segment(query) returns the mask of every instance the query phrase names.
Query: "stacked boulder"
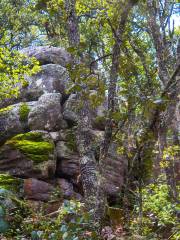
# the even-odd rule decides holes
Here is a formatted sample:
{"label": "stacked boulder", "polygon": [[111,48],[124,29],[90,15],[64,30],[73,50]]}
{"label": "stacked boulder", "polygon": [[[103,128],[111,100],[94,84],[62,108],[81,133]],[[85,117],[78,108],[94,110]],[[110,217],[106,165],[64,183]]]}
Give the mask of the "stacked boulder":
{"label": "stacked boulder", "polygon": [[[58,190],[63,198],[81,198],[82,191],[81,185],[77,180],[79,173],[79,156],[76,145],[76,140],[74,126],[76,126],[78,119],[78,108],[77,95],[73,93],[69,95],[65,92],[69,83],[69,77],[68,72],[65,66],[71,62],[71,57],[64,49],[60,48],[45,46],[47,47],[31,47],[22,50],[22,53],[30,57],[36,57],[41,64],[41,68],[40,72],[30,77],[26,77],[27,84],[20,89],[20,94],[18,99],[9,99],[0,103],[0,180],[3,175],[3,181],[6,182],[6,178],[21,179],[21,191],[24,197],[29,201],[40,201],[45,202],[51,200],[52,196]],[[117,146],[112,142],[106,162],[105,177],[106,175],[106,187],[107,193],[111,196],[117,195],[123,183],[125,169],[126,165],[123,157],[117,154]],[[93,133],[97,142],[102,139],[104,132],[105,111],[107,110],[106,102],[92,111],[93,127]],[[0,181],[0,190],[4,187]]]}

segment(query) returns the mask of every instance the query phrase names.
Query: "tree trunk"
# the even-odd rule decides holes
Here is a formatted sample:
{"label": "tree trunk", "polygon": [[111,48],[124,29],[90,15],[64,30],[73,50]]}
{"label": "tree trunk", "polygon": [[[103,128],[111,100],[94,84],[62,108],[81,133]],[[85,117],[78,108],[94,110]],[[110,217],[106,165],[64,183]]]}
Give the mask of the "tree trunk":
{"label": "tree trunk", "polygon": [[67,27],[68,35],[69,45],[72,47],[76,47],[78,46],[80,42],[80,38],[78,22],[76,14],[76,10],[75,6],[76,4],[76,0],[65,0],[65,6],[67,17]]}
{"label": "tree trunk", "polygon": [[[168,129],[172,129],[173,133],[173,143],[178,143],[179,141],[177,134],[177,122],[175,113],[176,111],[176,106],[179,101],[178,97],[178,93],[180,89],[179,67],[180,47],[180,41],[179,39],[177,50],[177,55],[173,57],[170,51],[170,45],[169,47],[167,39],[171,40],[170,36],[165,36],[167,35],[165,27],[167,26],[167,16],[165,16],[165,12],[168,12],[168,13],[170,18],[172,11],[169,12],[168,11],[168,5],[166,0],[165,2],[163,12],[164,13],[160,13],[159,1],[148,0],[147,3],[148,18],[149,28],[156,51],[156,56],[159,74],[159,78],[162,82],[165,89],[168,89],[166,93],[162,97],[166,96],[169,101],[166,111],[162,114],[159,110],[158,116],[159,115],[154,124],[154,131],[158,132],[159,143],[160,147],[160,161],[163,157],[163,153],[165,149],[168,145],[166,141],[166,133]],[[174,170],[174,164],[173,160],[169,159],[168,161],[168,165],[165,169],[167,179],[167,183],[169,187],[169,192],[171,199],[177,199],[177,194],[175,177]],[[170,77],[169,72],[172,72],[172,63],[175,63],[176,73],[170,84],[168,81]],[[174,85],[172,84],[174,81]]]}
{"label": "tree trunk", "polygon": [[[109,20],[110,25],[114,34],[114,37],[115,43],[113,47],[112,54],[112,62],[111,66],[109,83],[108,92],[108,107],[107,118],[105,126],[105,130],[104,139],[101,145],[100,152],[99,162],[100,170],[100,174],[98,194],[98,198],[100,199],[104,199],[103,202],[106,202],[106,195],[105,190],[103,190],[105,181],[103,171],[106,167],[104,164],[105,160],[107,156],[110,144],[112,139],[113,119],[113,113],[115,112],[116,96],[116,92],[118,77],[120,54],[120,52],[121,46],[123,42],[123,37],[125,30],[129,14],[131,11],[133,7],[139,1],[132,0],[128,0],[125,5],[122,11],[119,21],[118,28],[114,29]],[[105,211],[105,205],[99,205],[99,213],[101,216],[100,218],[102,219],[104,215]]]}
{"label": "tree trunk", "polygon": [[[99,179],[100,177],[98,173],[98,167],[96,162],[94,150],[92,146],[93,146],[94,139],[92,137],[92,130],[91,111],[91,107],[89,101],[86,96],[85,91],[86,93],[86,85],[82,91],[82,92],[77,93],[78,97],[78,101],[80,105],[79,108],[79,116],[78,125],[76,133],[77,144],[80,157],[80,171],[83,188],[86,209],[92,213],[94,220],[94,224],[96,224],[98,230],[102,217],[100,213],[100,209],[105,205],[104,198],[102,198],[97,194],[101,192],[101,187],[99,183]],[[75,5],[75,0],[66,0],[65,4],[67,16],[67,24],[69,44],[71,47],[75,47],[77,48],[80,42],[80,37],[77,19]],[[81,59],[76,59],[72,56],[74,60],[73,63],[74,66],[80,62],[81,62]]]}
{"label": "tree trunk", "polygon": [[[132,0],[128,0],[126,4],[120,17],[119,24],[117,30],[113,29],[114,33],[114,37],[115,43],[113,47],[112,54],[112,63],[110,73],[110,77],[108,91],[108,110],[106,123],[105,128],[105,135],[103,143],[101,147],[100,161],[103,166],[103,162],[106,157],[111,140],[112,136],[112,114],[114,113],[115,109],[115,104],[116,92],[118,76],[119,66],[120,54],[120,50],[123,40],[123,35],[125,31],[125,29],[129,14],[133,7],[139,1]],[[110,25],[112,27],[111,22]]]}

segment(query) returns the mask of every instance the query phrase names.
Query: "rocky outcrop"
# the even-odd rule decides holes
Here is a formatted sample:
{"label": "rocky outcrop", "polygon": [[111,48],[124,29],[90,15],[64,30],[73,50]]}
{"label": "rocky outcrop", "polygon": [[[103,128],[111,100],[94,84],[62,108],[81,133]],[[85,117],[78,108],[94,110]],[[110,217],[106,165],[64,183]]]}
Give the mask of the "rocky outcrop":
{"label": "rocky outcrop", "polygon": [[[0,109],[0,175],[5,174],[18,180],[17,186],[21,186],[24,198],[33,203],[39,207],[39,203],[50,201],[53,195],[57,195],[57,190],[63,198],[76,198],[80,199],[83,197],[78,193],[83,193],[80,179],[79,162],[79,156],[76,145],[76,125],[79,118],[77,94],[73,93],[69,95],[66,93],[69,83],[69,76],[65,66],[71,62],[71,57],[64,49],[52,47],[33,47],[20,51],[28,57],[35,57],[40,61],[41,67],[40,72],[30,77],[26,77],[27,84],[20,91],[20,96],[16,99],[11,99],[0,104],[0,107],[7,106],[6,108]],[[112,197],[117,196],[124,180],[124,173],[126,170],[126,162],[122,156],[117,153],[117,147],[115,143],[112,143],[105,164],[104,174],[105,178],[105,186],[107,194]],[[97,152],[97,160],[98,158],[98,148],[104,134],[105,118],[105,113],[107,109],[107,100],[103,100],[105,101],[92,110],[93,129],[92,134],[94,141],[94,147]],[[95,90],[92,90],[92,94],[97,94]],[[57,205],[59,206],[60,201],[59,199]],[[23,182],[19,183],[20,178]],[[18,102],[14,104],[11,103]]]}

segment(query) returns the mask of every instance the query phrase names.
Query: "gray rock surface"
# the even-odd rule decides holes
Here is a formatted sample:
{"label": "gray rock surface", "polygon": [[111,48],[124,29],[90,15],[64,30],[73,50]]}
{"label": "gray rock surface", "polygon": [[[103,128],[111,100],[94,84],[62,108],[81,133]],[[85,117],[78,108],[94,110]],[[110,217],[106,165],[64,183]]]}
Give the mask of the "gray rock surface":
{"label": "gray rock surface", "polygon": [[68,178],[76,179],[76,178],[79,174],[79,156],[77,152],[74,149],[73,150],[71,145],[69,145],[69,142],[60,141],[56,143],[57,161],[57,165],[56,172],[58,176]]}
{"label": "gray rock surface", "polygon": [[78,104],[77,95],[75,94],[71,94],[63,106],[63,115],[64,119],[68,121],[69,123],[74,125],[77,124],[78,120],[78,116],[77,109]]}
{"label": "gray rock surface", "polygon": [[59,93],[48,93],[42,95],[34,106],[30,111],[28,117],[28,124],[30,129],[33,130],[46,130],[50,131],[62,129],[67,127],[67,125],[61,114],[61,103],[60,105],[61,98],[61,94]]}
{"label": "gray rock surface", "polygon": [[[79,117],[78,110],[78,105],[79,105],[76,94],[71,94],[63,106],[63,116],[70,124],[71,125],[77,125]],[[93,128],[101,130],[104,130],[105,124],[105,112],[107,109],[107,103],[105,102],[103,103],[91,111],[92,116],[92,120]]]}
{"label": "gray rock surface", "polygon": [[65,67],[67,64],[71,62],[71,57],[69,53],[63,48],[54,47],[50,46],[40,46],[36,47],[32,47],[24,48],[25,49],[21,50],[21,53],[29,57],[35,57],[40,63],[42,65],[51,64],[49,63],[57,64],[61,65]]}
{"label": "gray rock surface", "polygon": [[69,81],[69,76],[67,71],[63,66],[55,64],[49,64],[41,66],[41,71],[32,76],[28,77],[26,77],[27,83],[27,87],[21,90],[21,98],[25,99],[27,101],[31,100],[35,100],[39,97],[44,93],[49,93],[58,92],[60,93],[64,96],[62,97],[66,96],[66,91]]}
{"label": "gray rock surface", "polygon": [[112,197],[116,197],[118,194],[124,183],[124,180],[125,174],[127,170],[127,162],[125,158],[117,152],[118,148],[116,144],[114,143],[113,142],[110,146],[109,150],[108,155],[105,161],[104,175],[106,180],[105,181],[105,189],[108,195]]}
{"label": "gray rock surface", "polygon": [[[0,109],[0,143],[4,142],[7,139],[19,133],[22,133],[26,131],[28,127],[28,122],[27,120],[29,112],[36,103],[37,102],[28,102],[26,103],[20,103],[8,106],[7,108]],[[24,108],[25,105],[25,110]]]}

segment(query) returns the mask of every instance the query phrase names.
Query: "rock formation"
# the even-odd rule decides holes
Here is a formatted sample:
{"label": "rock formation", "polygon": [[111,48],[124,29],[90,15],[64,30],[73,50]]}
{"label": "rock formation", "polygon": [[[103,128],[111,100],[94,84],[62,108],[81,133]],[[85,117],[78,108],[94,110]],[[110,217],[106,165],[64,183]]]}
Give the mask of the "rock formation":
{"label": "rock formation", "polygon": [[[26,78],[27,84],[20,90],[20,94],[17,99],[13,98],[0,103],[0,180],[0,189],[11,190],[11,186],[15,183],[16,194],[21,192],[24,197],[30,201],[48,201],[57,189],[64,198],[76,197],[78,199],[82,197],[79,193],[83,194],[79,176],[79,157],[76,146],[74,126],[75,128],[78,118],[78,105],[76,93],[69,94],[65,93],[70,80],[65,65],[71,62],[71,57],[64,49],[52,47],[35,47],[23,49],[22,53],[30,57],[34,56],[38,59],[41,65],[41,71],[33,76]],[[106,178],[106,190],[109,196],[116,196],[123,183],[124,175],[126,164],[124,158],[117,153],[117,146],[112,142],[106,162],[105,176]],[[94,135],[95,145],[99,143],[104,133],[106,102],[92,111],[93,125],[94,129],[92,133]]]}

